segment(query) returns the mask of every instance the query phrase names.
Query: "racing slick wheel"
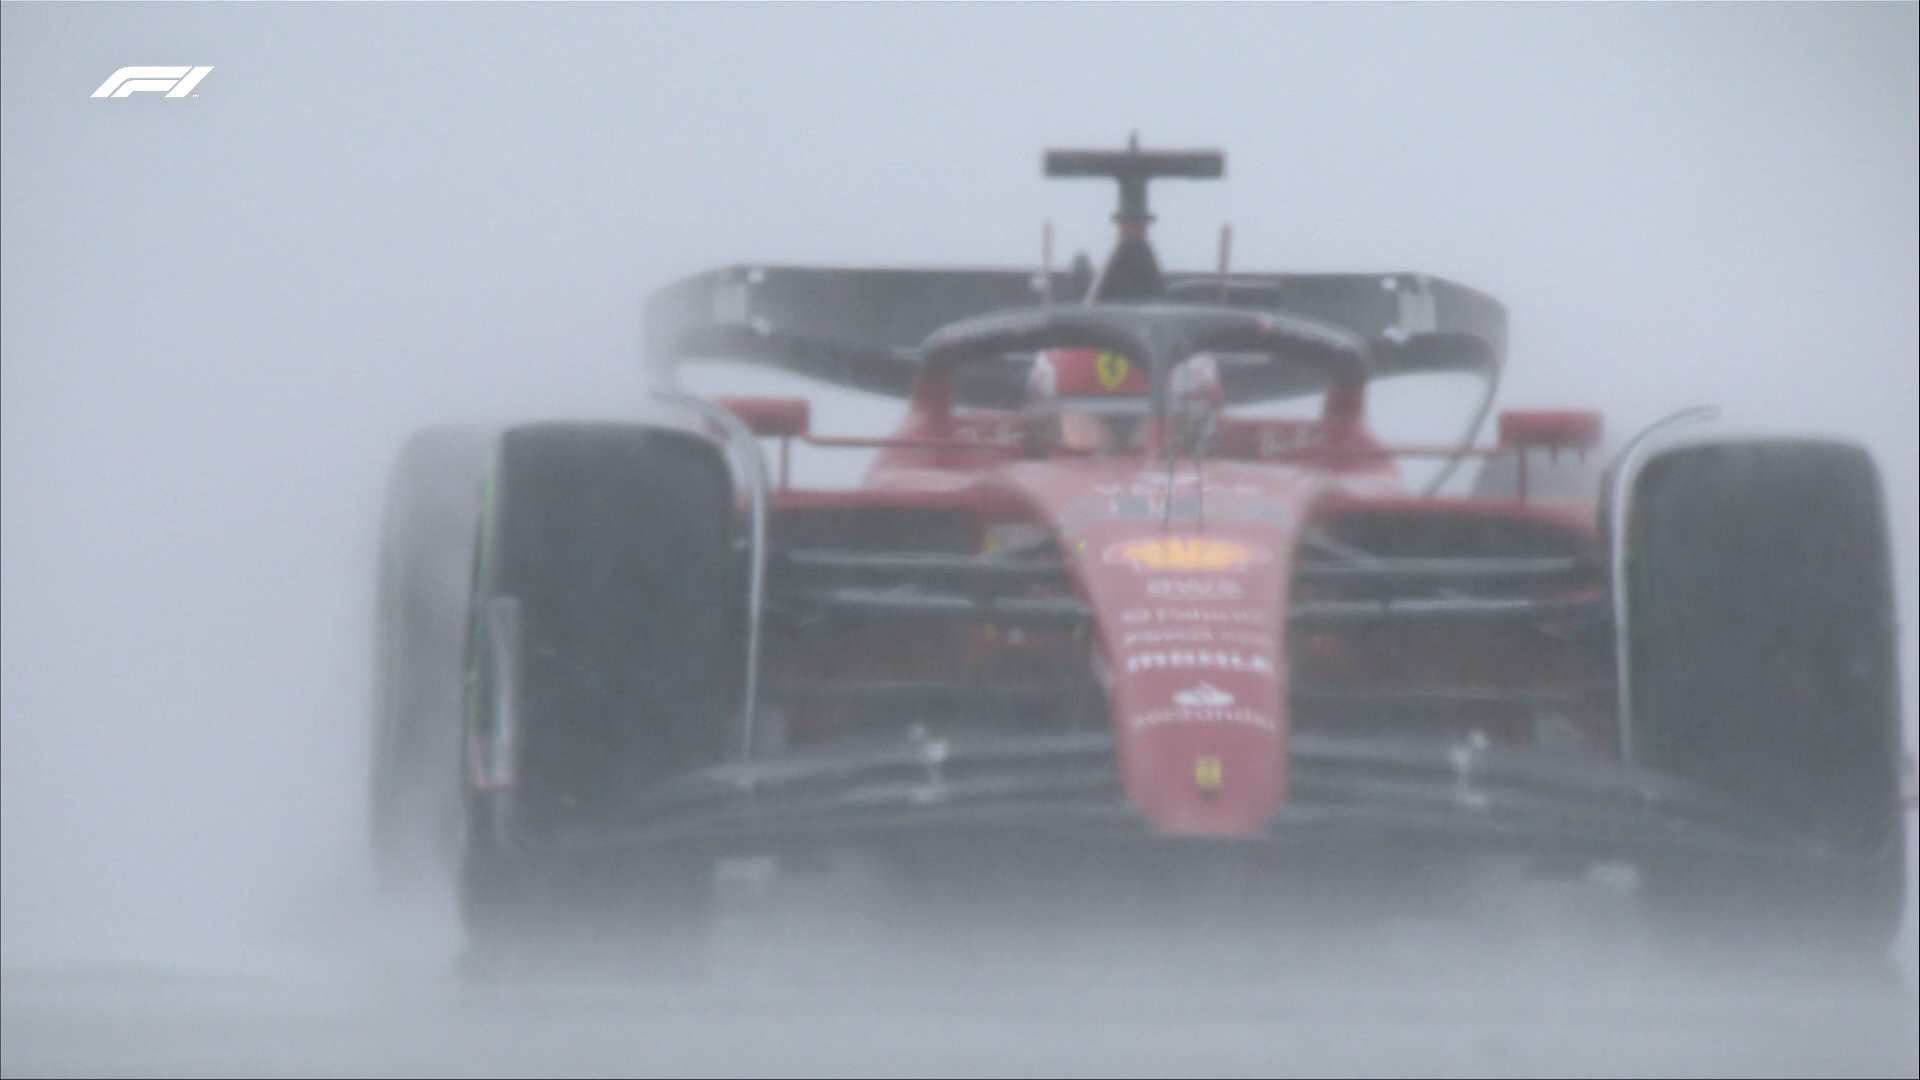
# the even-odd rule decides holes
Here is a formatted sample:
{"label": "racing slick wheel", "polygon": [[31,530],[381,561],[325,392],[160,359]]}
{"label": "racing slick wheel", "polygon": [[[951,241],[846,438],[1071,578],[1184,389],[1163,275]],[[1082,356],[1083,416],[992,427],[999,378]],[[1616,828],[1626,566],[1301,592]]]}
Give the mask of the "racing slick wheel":
{"label": "racing slick wheel", "polygon": [[468,661],[467,823],[460,901],[471,940],[482,947],[540,931],[582,927],[621,935],[689,938],[706,913],[712,867],[697,854],[666,845],[629,842],[646,825],[642,801],[655,784],[674,773],[721,759],[744,683],[744,553],[736,538],[732,481],[720,452],[705,440],[675,431],[631,424],[552,423],[511,428],[500,438],[487,488]]}
{"label": "racing slick wheel", "polygon": [[480,518],[482,481],[495,433],[479,427],[440,427],[417,432],[403,447],[390,474],[381,539],[376,627],[376,701],[372,747],[371,818],[374,850],[383,882],[393,886],[427,874],[450,872],[457,859],[462,805],[457,764],[461,739],[462,661],[470,596],[474,535]]}
{"label": "racing slick wheel", "polygon": [[1904,885],[1897,666],[1889,542],[1877,472],[1865,450],[1822,441],[1766,440],[1683,446],[1650,459],[1635,479],[1626,534],[1626,598],[1631,728],[1635,761],[1701,784],[1800,841],[1805,857],[1715,856],[1679,859],[1643,867],[1643,899],[1658,920],[1698,941],[1735,945],[1774,939],[1860,955],[1885,948],[1897,928]]}

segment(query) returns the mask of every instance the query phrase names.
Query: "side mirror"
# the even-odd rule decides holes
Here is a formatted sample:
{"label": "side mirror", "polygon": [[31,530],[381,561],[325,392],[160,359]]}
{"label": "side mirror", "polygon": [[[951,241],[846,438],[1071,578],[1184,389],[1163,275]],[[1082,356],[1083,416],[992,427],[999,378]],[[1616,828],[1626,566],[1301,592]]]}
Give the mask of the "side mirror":
{"label": "side mirror", "polygon": [[1498,423],[1499,447],[1503,450],[1518,450],[1537,447],[1555,451],[1569,449],[1583,453],[1600,445],[1603,429],[1602,415],[1598,412],[1579,410],[1511,410],[1500,413]]}
{"label": "side mirror", "polygon": [[755,435],[766,437],[807,437],[810,427],[810,404],[807,399],[795,397],[727,397],[716,399],[717,403],[737,415]]}

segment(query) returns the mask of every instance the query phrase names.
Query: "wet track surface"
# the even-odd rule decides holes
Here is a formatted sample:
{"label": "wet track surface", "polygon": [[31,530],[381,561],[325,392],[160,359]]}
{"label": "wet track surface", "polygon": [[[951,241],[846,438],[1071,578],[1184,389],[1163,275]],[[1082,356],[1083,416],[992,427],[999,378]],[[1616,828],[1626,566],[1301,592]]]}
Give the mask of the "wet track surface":
{"label": "wet track surface", "polygon": [[881,930],[847,894],[808,885],[728,901],[697,970],[664,977],[611,964],[593,947],[507,976],[475,974],[438,914],[384,914],[331,948],[294,951],[223,965],[9,969],[4,979],[4,1069],[7,1075],[577,1075],[613,1074],[1076,1075],[1906,1075],[1920,1068],[1911,971],[1839,972],[1788,961],[1737,965],[1677,965],[1628,928],[1616,896],[1591,886],[1537,885],[1465,919],[1384,921],[1328,934],[1227,934],[1203,925],[1122,930],[958,922],[933,930]]}
{"label": "wet track surface", "polygon": [[1690,1000],[1669,994],[1632,1000],[1494,993],[1438,1002],[1428,993],[1324,992],[1310,988],[1116,986],[1042,989],[826,988],[808,986],[656,988],[578,982],[475,991],[422,971],[355,980],[112,973],[8,977],[6,1071],[11,1075],[465,1075],[724,1074],[1251,1075],[1297,1074],[1562,1075],[1914,1075],[1912,1003],[1853,994],[1809,1002],[1798,994]]}

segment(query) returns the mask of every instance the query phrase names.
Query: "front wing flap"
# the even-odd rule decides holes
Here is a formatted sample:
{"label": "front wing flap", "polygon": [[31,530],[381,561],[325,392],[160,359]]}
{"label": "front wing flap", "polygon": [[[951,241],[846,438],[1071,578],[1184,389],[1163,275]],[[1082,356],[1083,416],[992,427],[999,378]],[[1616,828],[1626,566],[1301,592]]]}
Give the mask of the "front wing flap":
{"label": "front wing flap", "polygon": [[[1296,733],[1291,742],[1292,795],[1286,808],[1255,843],[1360,845],[1396,840],[1602,859],[1695,853],[1838,859],[1717,795],[1663,774],[1564,751],[1511,747],[1457,739]],[[552,842],[579,850],[694,841],[721,849],[778,841],[950,825],[1004,826],[1118,839],[1151,837],[1152,829],[1122,796],[1112,735],[1101,732],[1061,735],[931,735],[914,728],[909,737],[857,741],[735,761],[686,774],[654,789],[616,820],[559,834]]]}

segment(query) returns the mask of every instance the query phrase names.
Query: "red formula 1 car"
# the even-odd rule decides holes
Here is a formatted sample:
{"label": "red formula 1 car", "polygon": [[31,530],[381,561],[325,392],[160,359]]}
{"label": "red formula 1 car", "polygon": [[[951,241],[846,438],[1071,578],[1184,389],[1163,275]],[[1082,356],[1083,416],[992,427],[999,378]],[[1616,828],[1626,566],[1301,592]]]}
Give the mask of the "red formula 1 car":
{"label": "red formula 1 car", "polygon": [[[665,287],[648,302],[652,361],[744,359],[907,400],[906,420],[889,439],[816,436],[805,398],[700,399],[664,389],[638,421],[424,432],[404,450],[391,487],[382,580],[382,699],[375,760],[375,839],[390,863],[455,851],[469,931],[488,941],[592,894],[600,904],[665,920],[699,917],[718,857],[850,844],[905,851],[962,837],[990,852],[1036,842],[1159,851],[1199,847],[1256,863],[1304,850],[1369,853],[1410,864],[1475,850],[1515,851],[1556,867],[1631,864],[1648,908],[1696,931],[1765,928],[1852,949],[1884,948],[1898,922],[1903,886],[1900,740],[1888,541],[1876,470],[1861,448],[1832,442],[1707,436],[1671,422],[1600,461],[1601,418],[1589,412],[1503,412],[1493,446],[1477,444],[1505,355],[1505,310],[1474,289],[1418,273],[1164,273],[1147,241],[1149,179],[1221,175],[1218,152],[1148,153],[1050,152],[1047,172],[1119,181],[1119,242],[1103,269],[1016,271],[728,267]],[[1420,419],[1419,375],[1484,385],[1455,441],[1389,445],[1369,421],[1371,394]],[[854,490],[804,490],[788,483],[793,443],[876,451]]]}

